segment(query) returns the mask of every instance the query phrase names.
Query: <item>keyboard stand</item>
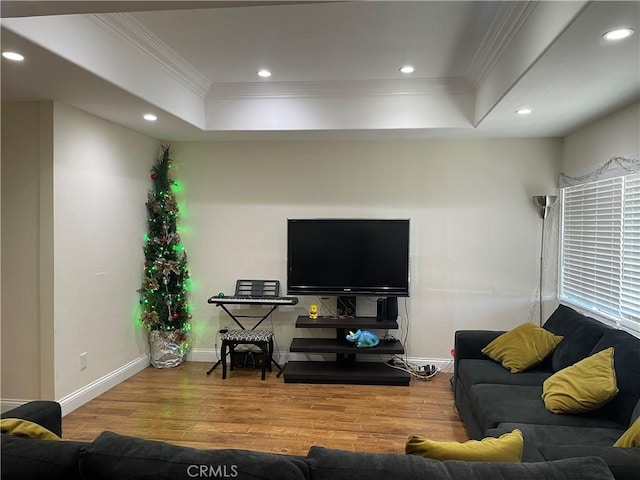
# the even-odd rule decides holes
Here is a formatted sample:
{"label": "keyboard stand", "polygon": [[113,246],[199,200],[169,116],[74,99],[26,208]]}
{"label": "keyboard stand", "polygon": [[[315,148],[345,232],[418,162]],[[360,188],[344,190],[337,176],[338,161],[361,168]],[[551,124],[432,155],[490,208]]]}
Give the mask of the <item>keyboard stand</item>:
{"label": "keyboard stand", "polygon": [[[251,328],[248,330],[254,330],[265,320],[277,309],[278,305],[272,305],[270,310],[266,314],[262,316],[257,315],[236,315],[231,312],[224,304],[220,303],[214,305],[221,307],[236,324],[243,330],[247,330],[247,328],[240,322],[239,318],[259,318],[260,320]],[[224,358],[220,358],[206,373],[208,375],[224,360]],[[272,357],[270,360],[278,369],[278,377],[282,369],[282,368]]]}
{"label": "keyboard stand", "polygon": [[[236,284],[236,295],[246,294],[249,289],[255,296],[263,296],[267,291],[271,295],[277,296],[279,288],[279,281],[247,280],[238,280]],[[277,308],[279,305],[273,305],[266,299],[264,305],[270,305],[271,309],[263,316],[257,315],[236,315],[229,310],[226,306],[223,297],[217,303],[214,298],[208,301],[223,309],[232,320],[243,330],[248,330],[240,321],[239,318],[257,318],[261,319],[249,330],[256,330],[262,322],[268,318]],[[265,363],[269,358],[269,370],[272,363],[278,370],[277,378],[281,375],[283,368],[269,355],[265,354]],[[221,363],[226,360],[226,355],[222,354],[220,359],[205,373],[208,375]],[[253,305],[261,305],[261,303],[253,303]],[[226,373],[226,368],[224,368],[222,373]],[[263,377],[264,375],[264,367],[263,369]]]}
{"label": "keyboard stand", "polygon": [[[247,330],[237,318],[261,318],[250,330],[254,330],[266,319],[277,309],[278,305],[272,305],[272,307],[267,314],[261,317],[260,316],[246,315],[235,315],[230,311],[227,308],[223,303],[214,303],[216,306],[220,306],[234,321],[242,330]],[[256,305],[261,305],[259,304],[253,304]]]}

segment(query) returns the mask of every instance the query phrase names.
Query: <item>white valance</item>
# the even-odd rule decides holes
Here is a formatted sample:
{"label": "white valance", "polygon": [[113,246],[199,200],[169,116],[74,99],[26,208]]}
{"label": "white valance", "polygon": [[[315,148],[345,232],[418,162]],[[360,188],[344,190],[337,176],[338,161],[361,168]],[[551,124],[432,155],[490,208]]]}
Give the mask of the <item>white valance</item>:
{"label": "white valance", "polygon": [[558,183],[559,188],[563,188],[591,182],[598,180],[623,176],[635,173],[640,173],[640,153],[625,157],[613,157],[606,162],[601,166],[593,171],[584,175],[573,177],[560,173]]}

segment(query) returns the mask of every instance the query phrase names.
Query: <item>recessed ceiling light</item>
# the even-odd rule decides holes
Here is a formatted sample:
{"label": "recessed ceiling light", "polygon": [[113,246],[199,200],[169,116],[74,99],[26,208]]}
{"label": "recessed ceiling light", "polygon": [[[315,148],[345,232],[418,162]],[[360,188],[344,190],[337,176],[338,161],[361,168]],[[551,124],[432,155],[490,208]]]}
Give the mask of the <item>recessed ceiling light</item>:
{"label": "recessed ceiling light", "polygon": [[403,66],[399,69],[402,73],[407,74],[413,73],[414,71],[414,67],[410,65],[406,65],[404,66]]}
{"label": "recessed ceiling light", "polygon": [[148,121],[152,122],[157,120],[157,116],[153,114],[149,113],[148,113],[143,116],[143,118],[147,121]]}
{"label": "recessed ceiling light", "polygon": [[7,59],[14,61],[22,61],[24,60],[24,56],[16,52],[8,51],[2,52],[2,56]]}
{"label": "recessed ceiling light", "polygon": [[519,115],[528,115],[532,113],[532,109],[524,107],[519,109],[514,113],[517,113]]}
{"label": "recessed ceiling light", "polygon": [[259,76],[263,78],[267,78],[271,76],[271,72],[269,70],[265,69],[262,69],[257,72],[258,76]]}
{"label": "recessed ceiling light", "polygon": [[633,29],[624,27],[626,28],[618,28],[607,32],[603,34],[603,39],[610,41],[620,40],[626,38],[630,36],[634,33]]}

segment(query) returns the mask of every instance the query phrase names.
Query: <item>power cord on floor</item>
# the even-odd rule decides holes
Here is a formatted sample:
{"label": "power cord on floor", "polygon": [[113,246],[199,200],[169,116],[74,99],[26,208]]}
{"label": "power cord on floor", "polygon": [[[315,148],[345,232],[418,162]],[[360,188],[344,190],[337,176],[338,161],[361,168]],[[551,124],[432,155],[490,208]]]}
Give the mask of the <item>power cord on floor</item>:
{"label": "power cord on floor", "polygon": [[392,368],[404,371],[419,380],[427,381],[432,379],[441,371],[434,365],[426,365],[422,366],[411,363],[397,356],[395,356],[387,362],[386,365]]}

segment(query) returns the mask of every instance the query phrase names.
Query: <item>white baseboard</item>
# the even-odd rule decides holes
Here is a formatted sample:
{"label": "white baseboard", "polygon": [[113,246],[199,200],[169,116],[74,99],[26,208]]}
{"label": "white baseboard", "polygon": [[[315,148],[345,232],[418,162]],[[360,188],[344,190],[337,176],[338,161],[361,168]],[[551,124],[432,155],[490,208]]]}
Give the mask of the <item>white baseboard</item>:
{"label": "white baseboard", "polygon": [[148,354],[139,357],[125,365],[96,380],[76,391],[58,400],[61,405],[62,415],[64,416],[117,385],[137,373],[148,367],[150,363]]}
{"label": "white baseboard", "polygon": [[217,361],[220,354],[218,350],[212,349],[201,349],[191,348],[187,355],[186,361],[195,362],[199,362],[214,363]]}
{"label": "white baseboard", "polygon": [[[324,355],[320,354],[308,354],[296,352],[281,352],[275,354],[275,360],[281,365],[289,361],[317,361],[330,360],[333,356],[329,354]],[[407,362],[419,365],[434,365],[443,372],[453,373],[453,359],[417,357],[406,357]],[[219,358],[219,351],[212,349],[192,349],[187,356],[187,361],[198,362],[215,363]],[[389,355],[374,355],[371,360],[376,361],[381,358],[385,361],[392,357]]]}

